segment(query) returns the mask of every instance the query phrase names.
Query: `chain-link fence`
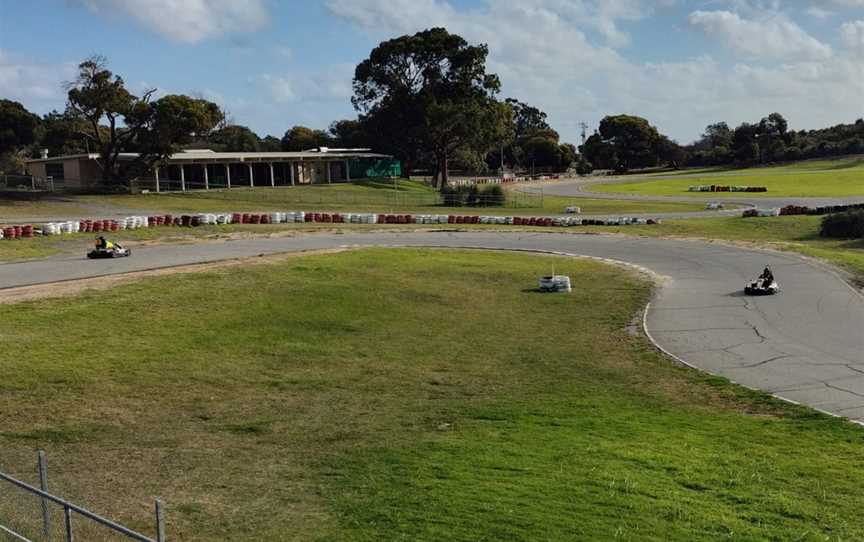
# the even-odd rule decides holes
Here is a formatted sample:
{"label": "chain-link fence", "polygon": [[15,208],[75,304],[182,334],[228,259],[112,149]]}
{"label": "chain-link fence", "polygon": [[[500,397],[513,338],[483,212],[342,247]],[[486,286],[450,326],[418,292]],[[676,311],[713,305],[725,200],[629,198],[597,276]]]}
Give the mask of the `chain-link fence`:
{"label": "chain-link fence", "polygon": [[132,539],[141,542],[165,542],[165,525],[161,502],[156,500],[154,524],[157,536],[152,538],[110,520],[48,492],[48,468],[44,453],[39,451],[37,464],[38,484],[32,485],[7,473],[0,472],[0,540],[12,540],[26,542],[42,542],[88,540],[127,542]]}

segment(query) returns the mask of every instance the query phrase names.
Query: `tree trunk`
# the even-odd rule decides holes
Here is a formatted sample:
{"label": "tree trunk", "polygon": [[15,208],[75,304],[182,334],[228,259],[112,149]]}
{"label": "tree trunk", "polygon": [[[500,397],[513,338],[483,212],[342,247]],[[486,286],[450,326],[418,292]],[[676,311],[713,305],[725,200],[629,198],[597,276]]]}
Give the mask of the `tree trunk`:
{"label": "tree trunk", "polygon": [[439,160],[439,167],[440,181],[439,190],[447,186],[449,182],[449,169],[447,153],[444,152]]}

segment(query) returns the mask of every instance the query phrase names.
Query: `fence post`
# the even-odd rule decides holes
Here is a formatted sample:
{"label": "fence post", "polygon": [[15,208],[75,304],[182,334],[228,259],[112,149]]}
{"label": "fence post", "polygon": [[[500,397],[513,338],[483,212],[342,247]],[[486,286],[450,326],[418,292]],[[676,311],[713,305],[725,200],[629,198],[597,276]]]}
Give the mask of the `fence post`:
{"label": "fence post", "polygon": [[[38,462],[38,467],[40,482],[40,489],[44,492],[48,493],[48,485],[47,462],[44,450],[37,450]],[[48,505],[48,501],[43,497],[41,501],[43,520],[43,532],[46,538],[50,536],[50,521]]]}
{"label": "fence post", "polygon": [[72,522],[71,509],[67,506],[65,506],[64,509],[65,522],[66,534],[66,542],[74,542],[72,527]]}
{"label": "fence post", "polygon": [[156,498],[155,505],[156,520],[157,536],[157,542],[166,542],[165,530],[164,517],[164,513],[162,509],[162,504],[160,500]]}

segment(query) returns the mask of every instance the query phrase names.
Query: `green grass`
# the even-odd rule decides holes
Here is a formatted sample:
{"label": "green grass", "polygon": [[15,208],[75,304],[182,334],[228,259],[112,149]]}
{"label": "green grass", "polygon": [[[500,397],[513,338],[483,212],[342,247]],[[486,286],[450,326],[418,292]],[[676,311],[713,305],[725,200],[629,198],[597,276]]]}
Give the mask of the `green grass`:
{"label": "green grass", "polygon": [[[650,294],[644,280],[598,263],[555,258],[554,266],[575,281],[572,295],[534,294],[535,279],[553,264],[548,257],[480,252],[383,249],[293,258],[283,262],[150,279],[71,299],[37,301],[0,307],[5,347],[0,354],[0,468],[33,480],[34,449],[47,449],[53,491],[151,533],[150,499],[160,495],[167,505],[169,538],[177,540],[836,540],[864,539],[864,525],[857,519],[864,500],[864,429],[673,365],[625,328]],[[9,493],[0,492],[0,517],[9,505]]]}
{"label": "green grass", "polygon": [[0,203],[0,222],[14,222],[19,219],[58,216],[100,216],[116,212],[167,213],[306,210],[311,211],[361,211],[417,213],[513,214],[561,214],[568,205],[581,206],[585,214],[697,211],[704,207],[698,203],[614,201],[610,200],[555,197],[547,197],[511,190],[507,191],[507,205],[500,207],[476,208],[453,208],[438,206],[438,194],[421,182],[400,180],[395,184],[391,181],[369,181],[346,184],[267,188],[202,191],[183,193],[81,196],[47,196],[42,199],[11,201]]}
{"label": "green grass", "polygon": [[648,202],[544,196],[507,190],[508,204],[500,207],[445,207],[437,204],[437,193],[414,181],[399,181],[400,190],[392,191],[392,185],[370,190],[367,186],[341,185],[245,190],[198,192],[179,194],[112,196],[107,199],[102,196],[91,196],[92,200],[127,208],[158,209],[168,212],[197,212],[289,210],[324,211],[346,210],[427,214],[522,214],[526,215],[561,214],[568,205],[580,206],[585,214],[695,211],[704,210],[704,205],[697,202]]}
{"label": "green grass", "polygon": [[[562,214],[567,206],[576,206],[581,208],[582,214],[590,215],[663,213],[703,211],[706,204],[699,202],[668,202],[625,200],[581,198],[574,198],[558,196],[543,196],[543,211],[548,214]],[[509,210],[507,214],[532,214],[522,212],[522,210]]]}
{"label": "green grass", "polygon": [[0,224],[8,223],[20,218],[30,218],[55,215],[60,216],[85,216],[88,211],[86,204],[77,200],[73,197],[62,197],[54,195],[13,194],[5,193],[0,195]]}
{"label": "green grass", "polygon": [[[706,172],[703,176],[683,178],[634,180],[634,182],[594,185],[591,190],[613,193],[622,193],[648,195],[682,195],[708,198],[737,197],[833,197],[864,195],[864,157],[849,157],[845,159],[809,161],[775,167],[755,168],[734,171],[726,174]],[[710,184],[754,186],[764,186],[768,188],[768,193],[693,193],[686,191],[690,185],[712,185]]]}

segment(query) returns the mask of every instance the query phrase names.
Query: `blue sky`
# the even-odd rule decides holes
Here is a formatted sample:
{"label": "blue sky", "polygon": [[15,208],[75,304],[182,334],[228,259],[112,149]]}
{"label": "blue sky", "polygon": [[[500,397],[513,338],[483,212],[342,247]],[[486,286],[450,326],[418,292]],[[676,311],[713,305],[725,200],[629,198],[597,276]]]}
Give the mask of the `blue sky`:
{"label": "blue sky", "polygon": [[154,87],[163,93],[194,93],[215,101],[228,111],[235,123],[249,126],[260,135],[278,135],[296,123],[324,129],[333,120],[355,116],[350,103],[352,69],[382,40],[433,26],[443,26],[473,42],[490,46],[488,67],[503,79],[502,97],[514,97],[544,109],[564,139],[578,143],[580,121],[594,127],[604,115],[622,113],[640,114],[682,144],[694,140],[709,123],[724,120],[734,125],[780,111],[794,128],[814,128],[864,117],[864,0],[309,0],[0,0],[0,97],[11,98],[40,113],[64,108],[63,82],[72,79],[76,64],[93,53],[103,54],[135,93]]}

